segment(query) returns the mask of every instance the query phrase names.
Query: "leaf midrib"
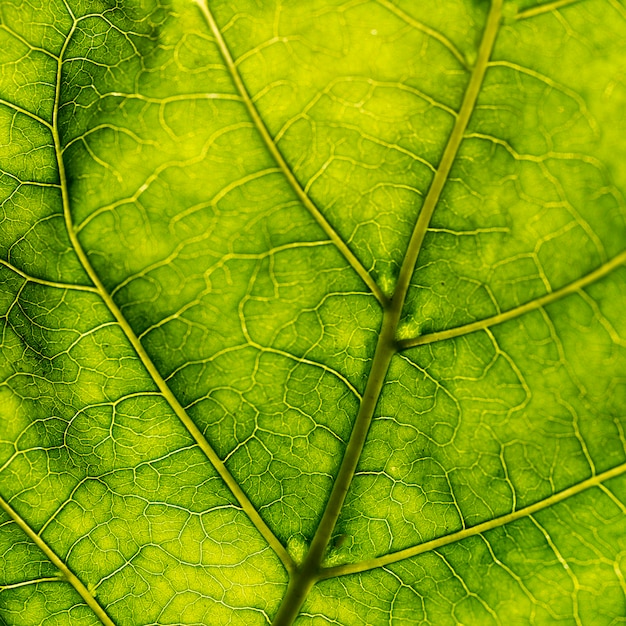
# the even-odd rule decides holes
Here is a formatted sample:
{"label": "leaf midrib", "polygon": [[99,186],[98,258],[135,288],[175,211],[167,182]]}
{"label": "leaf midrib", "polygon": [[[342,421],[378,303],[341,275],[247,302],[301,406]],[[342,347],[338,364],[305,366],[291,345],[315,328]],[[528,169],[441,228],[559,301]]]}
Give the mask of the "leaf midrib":
{"label": "leaf midrib", "polygon": [[459,112],[414,228],[399,274],[393,296],[383,307],[383,322],[363,397],[339,471],[309,550],[296,575],[292,578],[286,594],[273,622],[273,626],[290,626],[296,619],[312,587],[319,579],[321,566],[329,542],[337,522],[359,461],[392,358],[397,352],[396,336],[410,282],[429,224],[453,165],[479,94],[500,25],[502,0],[492,0],[479,48],[476,62],[467,85]]}

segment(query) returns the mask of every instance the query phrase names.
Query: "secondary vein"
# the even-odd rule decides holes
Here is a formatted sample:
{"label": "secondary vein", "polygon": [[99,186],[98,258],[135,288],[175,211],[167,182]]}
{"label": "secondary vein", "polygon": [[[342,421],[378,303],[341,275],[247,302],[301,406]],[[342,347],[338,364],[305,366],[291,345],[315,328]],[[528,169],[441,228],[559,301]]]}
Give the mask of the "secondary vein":
{"label": "secondary vein", "polygon": [[92,286],[51,281],[30,275],[21,270],[7,261],[0,259],[0,264],[18,275],[26,281],[63,290],[73,290],[97,293],[96,288]]}
{"label": "secondary vein", "polygon": [[556,11],[561,8],[581,2],[583,0],[555,0],[555,1],[533,7],[524,11],[519,12],[516,16],[517,21]]}
{"label": "secondary vein", "polygon": [[270,134],[244,84],[228,47],[211,11],[208,6],[206,0],[194,0],[198,5],[212,33],[235,86],[242,98],[248,112],[265,145],[300,201],[355,271],[382,305],[386,304],[387,298],[378,285],[367,270],[307,194],[299,183]]}
{"label": "secondary vein", "polygon": [[585,287],[590,285],[604,277],[620,266],[626,264],[626,250],[595,270],[559,289],[509,310],[490,317],[457,327],[398,341],[398,350],[403,350],[465,335],[509,321],[531,311],[539,309],[557,301],[569,295],[579,292]]}
{"label": "secondary vein", "polygon": [[58,130],[58,116],[60,99],[61,71],[64,54],[76,26],[75,21],[58,59],[58,70],[53,118],[52,132],[61,189],[63,209],[67,231],[74,250],[88,276],[94,285],[98,293],[130,343],[153,381],[174,412],[209,460],[219,475],[226,484],[247,516],[277,555],[289,573],[294,570],[295,565],[289,553],[267,525],[218,455],[180,403],[161,375],[128,322],[100,279],[90,262],[79,240],[73,223],[63,156],[63,151]]}
{"label": "secondary vein", "polygon": [[403,21],[411,26],[437,41],[449,51],[454,57],[464,68],[468,68],[467,62],[463,55],[454,44],[453,42],[434,29],[429,27],[425,24],[415,19],[394,4],[388,0],[376,0],[377,3],[384,7]]}
{"label": "secondary vein", "polygon": [[[116,626],[107,614],[103,608],[80,580],[52,549],[28,524],[4,498],[0,497],[0,506],[19,527],[37,546],[63,575],[63,579],[55,579],[58,580],[64,580],[71,584],[85,602],[99,619],[106,626]],[[44,582],[43,578],[40,582]]]}
{"label": "secondary vein", "polygon": [[327,568],[320,574],[320,579],[362,572],[394,563],[462,540],[466,538],[479,535],[522,518],[530,517],[540,511],[563,501],[593,487],[601,487],[604,482],[626,473],[626,464],[622,464],[552,495],[531,505],[471,527],[462,530],[403,550],[372,559],[356,563]]}

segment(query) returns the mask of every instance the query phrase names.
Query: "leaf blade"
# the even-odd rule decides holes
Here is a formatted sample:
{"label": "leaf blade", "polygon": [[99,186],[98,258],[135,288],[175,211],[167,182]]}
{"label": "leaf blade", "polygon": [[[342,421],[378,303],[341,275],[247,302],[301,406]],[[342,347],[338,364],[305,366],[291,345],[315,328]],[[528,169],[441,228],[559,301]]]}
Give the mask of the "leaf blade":
{"label": "leaf blade", "polygon": [[[267,623],[285,618],[278,605],[305,600],[297,623],[383,623],[418,619],[486,623],[510,620],[610,620],[619,613],[619,558],[620,490],[624,437],[621,422],[623,227],[619,141],[598,131],[620,123],[615,109],[623,94],[612,56],[619,53],[620,5],[613,2],[507,4],[494,59],[484,63],[484,88],[471,107],[462,102],[487,4],[459,0],[450,11],[404,2],[314,2],[297,5],[213,2],[208,26],[191,1],[119,6],[54,1],[33,21],[31,5],[1,4],[3,61],[0,131],[14,143],[2,156],[3,221],[0,305],[3,327],[0,396],[5,419],[0,430],[0,490],[117,619],[161,623]],[[57,621],[93,620],[68,589],[36,571],[19,579],[0,578],[0,615],[18,625],[15,606]],[[398,275],[406,301],[399,356],[386,307]],[[527,47],[542,32],[546,56],[585,54],[593,70],[567,63],[552,69]],[[514,553],[523,544],[560,592],[549,602],[529,563]],[[223,475],[241,499],[234,501],[200,452],[205,441]],[[13,65],[31,78],[35,66],[43,77],[15,90]],[[601,611],[589,581],[607,585],[607,608]],[[330,492],[348,490],[348,498],[322,515]],[[420,208],[422,212],[408,263],[401,262]],[[348,443],[355,416],[364,448]],[[51,152],[68,168],[59,186]],[[307,560],[307,545],[319,526],[317,548]],[[196,440],[175,421],[182,413]],[[327,235],[350,251],[343,259]],[[591,489],[605,475],[611,486]],[[588,486],[566,502],[561,495]],[[536,205],[546,210],[525,222]],[[408,558],[387,564],[390,553]]]}

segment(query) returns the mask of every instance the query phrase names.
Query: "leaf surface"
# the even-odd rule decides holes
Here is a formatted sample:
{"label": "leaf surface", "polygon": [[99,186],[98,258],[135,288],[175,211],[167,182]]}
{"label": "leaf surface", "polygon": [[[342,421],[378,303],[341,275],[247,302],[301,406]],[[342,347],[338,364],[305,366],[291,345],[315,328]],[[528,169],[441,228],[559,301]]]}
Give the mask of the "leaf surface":
{"label": "leaf surface", "polygon": [[295,2],[240,0],[50,0],[0,0],[0,556],[0,622],[12,625],[209,625],[619,624],[626,614],[626,269],[626,73],[626,7],[621,0],[502,1],[314,0]]}

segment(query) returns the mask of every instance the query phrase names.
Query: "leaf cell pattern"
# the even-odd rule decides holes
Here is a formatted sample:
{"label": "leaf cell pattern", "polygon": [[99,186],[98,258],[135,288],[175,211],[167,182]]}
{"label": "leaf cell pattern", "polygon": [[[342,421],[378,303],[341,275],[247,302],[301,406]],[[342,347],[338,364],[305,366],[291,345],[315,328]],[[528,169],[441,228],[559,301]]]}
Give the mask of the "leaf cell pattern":
{"label": "leaf cell pattern", "polygon": [[356,625],[619,624],[626,614],[626,316],[626,143],[626,6],[622,0],[420,0],[236,0],[0,0],[0,623],[10,625]]}

